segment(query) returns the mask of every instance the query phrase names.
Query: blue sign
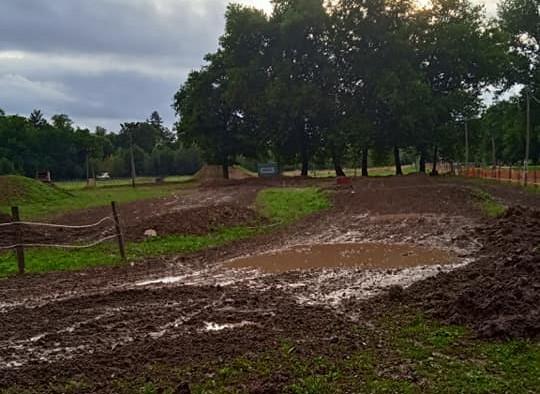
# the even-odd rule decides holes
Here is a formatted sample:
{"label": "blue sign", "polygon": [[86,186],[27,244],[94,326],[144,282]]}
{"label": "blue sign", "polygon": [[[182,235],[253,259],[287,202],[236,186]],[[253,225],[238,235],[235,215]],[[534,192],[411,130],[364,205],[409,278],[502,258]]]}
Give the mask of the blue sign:
{"label": "blue sign", "polygon": [[279,169],[276,163],[269,163],[267,164],[258,164],[258,173],[259,177],[271,177],[278,176],[279,174]]}

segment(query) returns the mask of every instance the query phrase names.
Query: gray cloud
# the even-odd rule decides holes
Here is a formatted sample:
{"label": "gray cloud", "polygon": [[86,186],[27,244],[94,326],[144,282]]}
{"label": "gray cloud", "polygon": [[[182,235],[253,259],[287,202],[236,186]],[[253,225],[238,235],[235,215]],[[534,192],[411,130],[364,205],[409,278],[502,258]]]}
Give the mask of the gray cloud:
{"label": "gray cloud", "polygon": [[[175,119],[170,107],[174,93],[190,71],[203,65],[203,56],[217,48],[217,39],[223,30],[226,0],[3,0],[0,15],[0,107],[10,113],[28,114],[33,108],[41,108],[48,116],[60,112],[69,114],[77,123],[91,128],[102,125],[115,130],[122,121],[144,119],[156,108],[170,125]],[[268,6],[269,0],[245,0],[243,3]]]}
{"label": "gray cloud", "polygon": [[[98,124],[117,131],[120,122],[145,119],[156,108],[170,126],[175,121],[171,105],[174,93],[185,79],[190,70],[198,68],[203,64],[203,56],[217,48],[217,40],[224,27],[224,13],[228,0],[2,0],[0,8],[0,107],[10,113],[29,114],[33,108],[42,109],[48,117],[60,112],[69,114],[78,125],[94,128]],[[270,0],[236,0],[241,3],[269,9]],[[493,13],[495,0],[482,0]]]}

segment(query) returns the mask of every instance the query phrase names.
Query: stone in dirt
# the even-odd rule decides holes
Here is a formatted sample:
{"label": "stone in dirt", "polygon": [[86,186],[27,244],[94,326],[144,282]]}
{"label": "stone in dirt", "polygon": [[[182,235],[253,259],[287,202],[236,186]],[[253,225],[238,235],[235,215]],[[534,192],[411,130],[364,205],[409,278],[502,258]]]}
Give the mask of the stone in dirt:
{"label": "stone in dirt", "polygon": [[158,234],[156,230],[152,229],[148,229],[144,231],[144,236],[148,238],[153,238],[158,236]]}

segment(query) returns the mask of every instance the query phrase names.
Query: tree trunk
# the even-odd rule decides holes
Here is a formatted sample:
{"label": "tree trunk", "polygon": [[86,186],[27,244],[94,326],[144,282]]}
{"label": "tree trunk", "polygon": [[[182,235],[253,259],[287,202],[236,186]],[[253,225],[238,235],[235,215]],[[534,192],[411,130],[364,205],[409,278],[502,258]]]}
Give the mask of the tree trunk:
{"label": "tree trunk", "polygon": [[364,147],[362,151],[362,164],[361,162],[362,170],[362,176],[368,177],[368,148],[366,147]]}
{"label": "tree trunk", "polygon": [[394,156],[396,171],[396,175],[403,175],[400,157],[400,154],[399,149],[396,145],[394,148]]}
{"label": "tree trunk", "polygon": [[336,177],[342,177],[346,176],[346,175],[343,170],[341,165],[341,161],[337,156],[336,154],[333,154],[333,160]]}
{"label": "tree trunk", "polygon": [[222,171],[224,180],[225,179],[229,179],[229,168],[228,161],[229,160],[225,159],[222,165]]}
{"label": "tree trunk", "polygon": [[438,158],[438,146],[435,146],[434,148],[433,165],[431,173],[432,176],[437,176],[438,174],[437,166]]}
{"label": "tree trunk", "polygon": [[495,139],[493,135],[491,136],[492,154],[492,168],[496,168],[496,150]]}
{"label": "tree trunk", "polygon": [[309,166],[309,161],[306,149],[304,148],[302,148],[302,162],[301,175],[302,177],[306,177],[308,176]]}
{"label": "tree trunk", "polygon": [[424,152],[421,152],[420,156],[419,165],[419,172],[425,174],[426,172],[426,163],[425,156]]}

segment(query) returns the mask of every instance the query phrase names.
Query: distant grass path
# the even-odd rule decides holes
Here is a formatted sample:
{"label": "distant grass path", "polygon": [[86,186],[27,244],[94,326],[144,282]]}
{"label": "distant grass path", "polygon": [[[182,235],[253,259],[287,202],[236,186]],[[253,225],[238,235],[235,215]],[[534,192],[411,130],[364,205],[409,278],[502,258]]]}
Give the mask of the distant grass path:
{"label": "distant grass path", "polygon": [[[269,231],[269,227],[254,227],[239,226],[230,228],[224,228],[208,234],[200,235],[172,235],[154,238],[141,242],[127,242],[127,248],[128,261],[132,262],[146,258],[153,257],[196,252],[209,248],[221,246],[235,241],[247,238],[264,231]],[[26,267],[28,273],[40,273],[54,271],[67,271],[102,266],[122,265],[115,242],[109,242],[90,249],[70,250],[48,248],[36,249],[30,249],[26,251]],[[262,190],[257,197],[257,208],[262,215],[277,223],[288,223],[329,207],[330,203],[327,195],[315,188],[276,188]],[[17,273],[17,264],[13,252],[0,253],[0,278]],[[130,194],[123,194],[122,197],[128,198]],[[117,194],[116,201],[122,201]],[[111,198],[111,194],[106,194],[107,198]]]}

